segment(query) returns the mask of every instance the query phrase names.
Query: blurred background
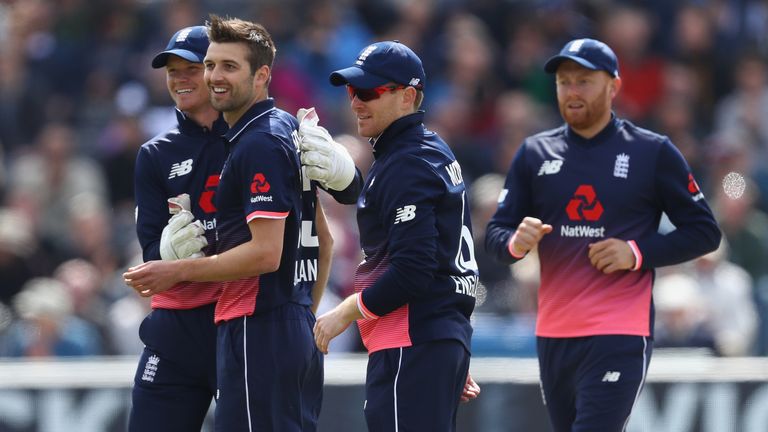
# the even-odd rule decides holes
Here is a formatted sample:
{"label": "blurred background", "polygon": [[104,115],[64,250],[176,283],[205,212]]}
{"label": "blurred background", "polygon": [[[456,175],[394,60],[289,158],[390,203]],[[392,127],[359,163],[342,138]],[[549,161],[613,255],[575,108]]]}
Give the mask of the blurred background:
{"label": "blurred background", "polygon": [[[345,92],[328,84],[329,72],[350,65],[362,47],[375,40],[400,39],[422,57],[427,75],[425,108],[427,126],[441,134],[457,155],[470,188],[476,254],[481,271],[473,346],[475,356],[533,357],[538,269],[534,255],[513,266],[498,265],[485,255],[483,234],[514,153],[525,136],[560,124],[552,76],[543,72],[542,63],[573,37],[595,37],[608,43],[618,55],[623,86],[615,105],[616,114],[669,137],[689,162],[726,236],[718,251],[684,265],[660,269],[655,290],[657,347],[689,349],[701,356],[764,356],[768,355],[768,28],[768,2],[760,0],[624,1],[592,0],[141,0],[0,0],[0,358],[25,358],[139,354],[138,326],[150,308],[121,281],[123,269],[141,260],[134,224],[133,167],[138,147],[176,122],[163,71],[150,68],[151,59],[180,27],[203,24],[209,12],[258,21],[270,31],[278,46],[270,92],[278,107],[293,113],[300,107],[316,106],[324,126],[350,149],[363,173],[371,163],[370,145],[357,137]],[[322,193],[335,238],[333,273],[322,309],[328,308],[352,292],[352,274],[360,256],[353,206],[340,206]],[[353,328],[331,345],[333,352],[359,352],[362,348]]]}

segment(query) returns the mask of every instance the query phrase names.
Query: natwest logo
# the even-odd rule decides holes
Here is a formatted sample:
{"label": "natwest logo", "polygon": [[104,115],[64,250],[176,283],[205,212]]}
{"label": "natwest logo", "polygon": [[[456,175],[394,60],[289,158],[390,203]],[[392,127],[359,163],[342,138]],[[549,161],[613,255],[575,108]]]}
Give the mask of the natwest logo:
{"label": "natwest logo", "polygon": [[215,174],[209,176],[206,180],[204,191],[201,193],[198,204],[202,208],[204,212],[208,214],[216,212],[216,208],[214,204],[214,197],[216,189],[219,183],[220,178],[219,174]]}
{"label": "natwest logo", "polygon": [[595,221],[599,220],[604,210],[602,205],[597,199],[596,193],[592,185],[580,185],[576,190],[573,197],[569,202],[566,208],[566,211],[570,220],[577,221],[585,220],[588,221]]}
{"label": "natwest logo", "polygon": [[270,188],[270,184],[266,179],[263,173],[256,173],[253,178],[250,189],[253,194],[264,193],[269,192]]}

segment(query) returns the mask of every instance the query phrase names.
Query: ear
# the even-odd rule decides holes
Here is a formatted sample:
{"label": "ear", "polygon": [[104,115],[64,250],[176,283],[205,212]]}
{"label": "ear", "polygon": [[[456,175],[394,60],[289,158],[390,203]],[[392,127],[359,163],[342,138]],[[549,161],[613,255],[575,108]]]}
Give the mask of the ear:
{"label": "ear", "polygon": [[261,86],[266,86],[269,81],[271,74],[271,70],[269,66],[263,65],[256,70],[254,76],[254,84]]}
{"label": "ear", "polygon": [[612,99],[616,97],[620,90],[622,83],[622,82],[620,77],[616,77],[612,79],[611,90],[611,97]]}
{"label": "ear", "polygon": [[406,87],[402,93],[403,94],[402,101],[403,106],[408,109],[412,109],[416,99],[417,94],[417,90],[413,87],[408,86],[410,87]]}

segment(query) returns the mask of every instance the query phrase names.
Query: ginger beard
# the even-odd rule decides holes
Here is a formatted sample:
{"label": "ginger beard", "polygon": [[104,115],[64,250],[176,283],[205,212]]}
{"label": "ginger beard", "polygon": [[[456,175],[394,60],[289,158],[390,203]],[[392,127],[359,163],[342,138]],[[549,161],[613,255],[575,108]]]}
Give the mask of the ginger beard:
{"label": "ginger beard", "polygon": [[572,97],[564,101],[559,100],[558,103],[560,114],[569,126],[576,131],[588,129],[605,118],[606,115],[610,115],[611,106],[610,85],[606,85],[592,100],[586,100],[580,97]]}

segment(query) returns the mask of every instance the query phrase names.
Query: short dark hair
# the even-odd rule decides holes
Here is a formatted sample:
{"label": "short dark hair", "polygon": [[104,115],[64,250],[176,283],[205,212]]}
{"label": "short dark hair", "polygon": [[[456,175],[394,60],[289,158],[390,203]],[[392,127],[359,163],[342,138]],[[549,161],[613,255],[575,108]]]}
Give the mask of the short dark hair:
{"label": "short dark hair", "polygon": [[266,65],[271,69],[273,64],[276,52],[276,47],[268,31],[260,24],[235,18],[223,18],[214,14],[210,14],[210,21],[206,22],[210,42],[214,43],[243,43],[247,45],[250,52],[248,59],[252,73],[262,66]]}

